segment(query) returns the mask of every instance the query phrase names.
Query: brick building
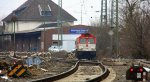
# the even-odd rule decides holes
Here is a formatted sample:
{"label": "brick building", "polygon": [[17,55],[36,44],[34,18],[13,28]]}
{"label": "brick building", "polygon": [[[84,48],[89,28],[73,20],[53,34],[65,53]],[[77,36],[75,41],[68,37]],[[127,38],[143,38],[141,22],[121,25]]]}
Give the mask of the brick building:
{"label": "brick building", "polygon": [[27,1],[15,10],[2,20],[4,23],[4,29],[3,34],[0,35],[3,36],[3,43],[1,42],[4,46],[0,46],[1,50],[10,51],[16,49],[16,51],[41,51],[44,49],[43,46],[43,41],[42,39],[44,38],[43,31],[45,32],[46,30],[54,28],[57,28],[57,23],[58,19],[57,18],[59,13],[58,12],[59,8],[61,11],[61,17],[62,25],[72,26],[77,19],[75,18],[63,9],[61,8],[51,0],[27,0]]}
{"label": "brick building", "polygon": [[[95,35],[96,35],[96,34],[98,30],[97,31],[98,28],[90,26],[80,25],[76,25],[72,26],[67,26],[60,28],[56,28],[50,29],[45,31],[45,32],[46,33],[42,32],[42,36],[46,35],[45,36],[46,40],[45,38],[45,46],[46,52],[47,50],[51,45],[55,44],[56,45],[60,43],[60,45],[64,45],[63,42],[66,41],[66,37],[67,39],[68,40],[66,44],[68,45],[66,46],[71,46],[70,43],[71,45],[71,40],[69,39],[72,39],[72,35],[80,35],[82,33],[91,33]],[[53,38],[57,38],[59,36],[60,39],[58,40]],[[62,32],[61,31],[58,35],[58,30],[61,30]],[[61,41],[61,33],[63,37],[64,36]],[[44,38],[43,37],[41,41],[44,42]]]}
{"label": "brick building", "polygon": [[62,28],[59,28],[57,23],[58,19],[57,20],[58,15],[58,11],[60,7],[51,0],[27,0],[27,1],[15,10],[2,20],[4,23],[4,29],[3,34],[0,34],[2,37],[2,39],[1,44],[4,44],[2,45],[0,45],[0,50],[5,51],[11,51],[13,50],[21,52],[26,51],[47,51],[48,47],[55,43],[63,43],[59,41],[61,40],[55,41],[52,39],[53,34],[71,34],[70,30],[74,28],[76,29],[78,28],[82,30],[84,28],[88,29],[88,32],[90,32],[91,26],[77,25],[74,26],[74,21],[78,20],[75,18],[63,9],[61,9],[62,15],[61,13]]}

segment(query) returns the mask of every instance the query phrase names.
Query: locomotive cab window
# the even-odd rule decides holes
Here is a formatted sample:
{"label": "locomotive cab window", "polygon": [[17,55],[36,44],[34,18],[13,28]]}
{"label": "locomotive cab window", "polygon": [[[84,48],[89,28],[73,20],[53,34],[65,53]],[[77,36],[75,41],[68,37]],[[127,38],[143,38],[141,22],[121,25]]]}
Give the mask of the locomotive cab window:
{"label": "locomotive cab window", "polygon": [[90,44],[94,44],[94,39],[90,38],[89,40],[88,38],[88,43]]}
{"label": "locomotive cab window", "polygon": [[86,39],[82,38],[81,37],[80,42],[81,44],[85,44],[86,43]]}

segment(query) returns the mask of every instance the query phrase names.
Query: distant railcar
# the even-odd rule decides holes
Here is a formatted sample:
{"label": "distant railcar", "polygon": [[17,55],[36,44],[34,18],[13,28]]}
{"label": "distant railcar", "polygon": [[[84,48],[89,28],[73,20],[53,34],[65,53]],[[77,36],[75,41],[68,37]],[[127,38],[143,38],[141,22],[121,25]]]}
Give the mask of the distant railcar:
{"label": "distant railcar", "polygon": [[144,67],[138,65],[134,65],[130,67],[126,72],[126,80],[132,80],[137,82],[138,81],[144,81],[145,82],[148,78],[148,73],[145,69]]}
{"label": "distant railcar", "polygon": [[76,40],[76,57],[79,59],[86,59],[91,60],[96,58],[96,37],[91,34],[87,33],[85,34],[81,34]]}

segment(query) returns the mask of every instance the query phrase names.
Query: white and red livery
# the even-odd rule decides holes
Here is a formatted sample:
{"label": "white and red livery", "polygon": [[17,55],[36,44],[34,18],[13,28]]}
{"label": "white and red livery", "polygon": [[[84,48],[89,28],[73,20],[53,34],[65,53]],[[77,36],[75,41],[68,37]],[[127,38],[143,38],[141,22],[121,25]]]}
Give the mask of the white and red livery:
{"label": "white and red livery", "polygon": [[90,60],[95,58],[96,56],[96,37],[91,34],[87,33],[83,34],[80,35],[82,36],[79,36],[76,40],[76,57],[79,59],[89,59]]}

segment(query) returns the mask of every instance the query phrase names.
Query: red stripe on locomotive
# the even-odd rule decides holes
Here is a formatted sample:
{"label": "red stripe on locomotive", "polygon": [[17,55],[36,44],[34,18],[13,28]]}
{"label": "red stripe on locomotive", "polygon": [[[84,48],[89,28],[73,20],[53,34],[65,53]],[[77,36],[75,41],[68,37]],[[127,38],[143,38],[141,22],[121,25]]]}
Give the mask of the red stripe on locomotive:
{"label": "red stripe on locomotive", "polygon": [[[77,38],[77,42],[80,43],[80,39],[84,38],[88,39],[92,38],[90,39],[94,39],[94,44],[96,44],[96,37],[91,34],[87,33],[88,34],[80,34],[82,35]],[[87,44],[88,44],[87,40],[86,43]]]}
{"label": "red stripe on locomotive", "polygon": [[85,34],[80,34],[82,35],[78,37],[76,41],[77,41],[76,44],[76,48],[78,48],[79,44],[82,44],[80,41],[82,39],[86,39],[86,42],[84,43],[83,44],[87,43],[86,44],[86,47],[88,47],[88,43],[89,45],[88,40],[89,39],[93,39],[94,41],[95,42],[91,44],[96,44],[96,37],[91,34],[87,33]]}

